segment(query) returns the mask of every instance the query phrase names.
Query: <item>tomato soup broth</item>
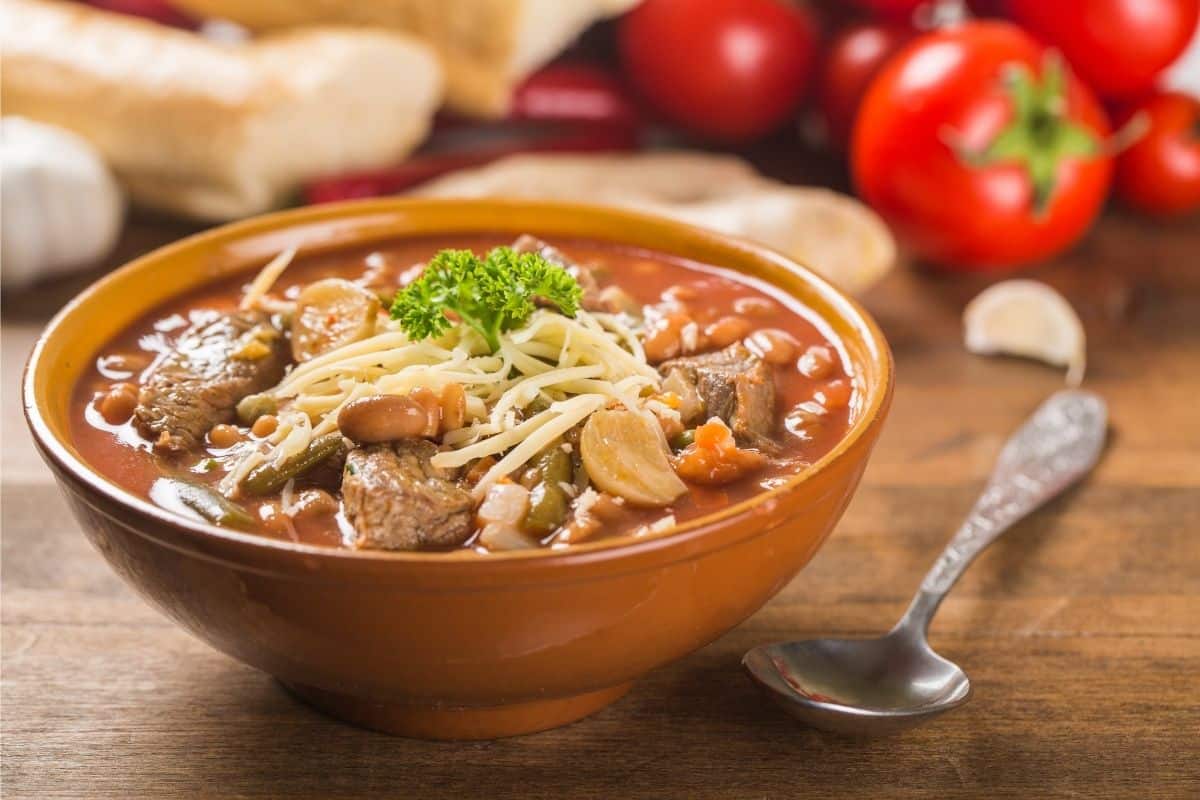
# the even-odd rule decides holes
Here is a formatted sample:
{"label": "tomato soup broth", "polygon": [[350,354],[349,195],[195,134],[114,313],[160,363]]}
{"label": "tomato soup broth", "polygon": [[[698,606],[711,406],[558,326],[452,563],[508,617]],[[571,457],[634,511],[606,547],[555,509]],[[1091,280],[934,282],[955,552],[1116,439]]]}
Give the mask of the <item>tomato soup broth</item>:
{"label": "tomato soup broth", "polygon": [[[551,245],[590,274],[601,297],[614,286],[631,317],[645,321],[638,334],[647,362],[654,367],[689,355],[740,346],[769,367],[774,389],[771,426],[754,451],[754,469],[730,472],[730,480],[688,480],[697,472],[678,468],[687,490],[669,502],[651,507],[628,501],[604,518],[593,539],[634,532],[658,532],[771,488],[830,451],[847,432],[858,400],[848,358],[814,314],[767,285],[724,270],[658,253],[593,241],[555,240]],[[242,424],[230,419],[212,427],[203,442],[188,452],[161,453],[127,407],[186,330],[238,309],[251,276],[246,275],[204,287],[156,308],[103,347],[74,390],[73,439],[81,455],[103,475],[133,493],[183,515],[197,517],[195,506],[170,489],[179,479],[215,489],[233,468],[233,455],[274,430],[269,423]],[[449,247],[483,253],[508,241],[508,237],[473,235],[415,239],[295,259],[270,289],[282,308],[297,301],[306,287],[329,277],[350,281],[379,296],[381,321],[396,290],[412,282],[436,253]],[[337,470],[319,467],[288,483],[284,491],[234,498],[245,514],[238,527],[266,536],[332,547],[354,546],[355,533],[347,515]],[[666,431],[675,465],[710,432],[704,422]],[[531,542],[557,548],[575,542],[557,529],[528,534]],[[450,547],[469,547],[486,552],[478,529]],[[568,435],[561,447],[577,461],[580,444]],[[496,484],[521,485],[524,473],[519,469]],[[312,509],[296,513],[305,496],[317,497]],[[567,493],[578,502],[579,486],[588,486],[586,476]],[[469,480],[474,467],[466,466],[456,480]],[[667,406],[678,398],[663,390]],[[438,544],[415,549],[450,549]]]}

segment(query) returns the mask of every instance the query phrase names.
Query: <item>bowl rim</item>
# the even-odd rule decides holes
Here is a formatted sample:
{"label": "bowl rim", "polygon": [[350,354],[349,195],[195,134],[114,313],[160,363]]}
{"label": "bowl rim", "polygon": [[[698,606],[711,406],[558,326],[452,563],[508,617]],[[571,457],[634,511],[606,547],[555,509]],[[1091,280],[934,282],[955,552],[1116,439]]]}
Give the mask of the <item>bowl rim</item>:
{"label": "bowl rim", "polygon": [[[427,569],[438,565],[500,565],[582,563],[629,557],[700,541],[712,530],[751,518],[767,504],[795,491],[845,458],[881,419],[890,402],[894,383],[894,365],[890,348],[877,324],[858,302],[804,264],[765,245],[656,215],[593,204],[527,200],[389,197],[345,201],[273,212],[203,230],[140,255],[95,280],[59,310],[38,337],[26,363],[21,383],[24,414],[39,450],[51,466],[111,502],[192,537],[260,550],[340,562],[418,564]],[[861,337],[880,380],[865,385],[865,401],[850,428],[830,451],[779,485],[658,534],[641,535],[625,534],[559,549],[536,548],[481,555],[466,549],[444,552],[358,550],[308,544],[225,528],[181,516],[162,508],[105,477],[76,454],[50,429],[34,385],[44,350],[68,318],[121,276],[189,250],[316,222],[430,207],[466,206],[481,211],[565,212],[650,227],[766,263],[803,280]],[[744,526],[750,529],[736,540],[761,533],[765,526]],[[760,279],[787,295],[792,293],[767,279]],[[395,238],[411,238],[422,234],[411,232]],[[711,265],[737,272],[724,264]],[[464,225],[464,233],[476,226]]]}

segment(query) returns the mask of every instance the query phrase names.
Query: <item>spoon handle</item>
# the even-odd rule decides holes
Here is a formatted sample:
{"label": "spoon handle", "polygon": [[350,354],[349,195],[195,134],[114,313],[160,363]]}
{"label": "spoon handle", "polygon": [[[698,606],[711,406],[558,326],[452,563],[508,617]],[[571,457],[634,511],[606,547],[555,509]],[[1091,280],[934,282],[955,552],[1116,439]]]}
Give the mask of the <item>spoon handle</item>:
{"label": "spoon handle", "polygon": [[1108,413],[1104,401],[1093,393],[1077,390],[1059,391],[1046,400],[1004,446],[986,487],[964,522],[926,575],[916,596],[897,628],[917,629],[923,634],[945,595],[977,555],[1014,524],[1082,478],[1097,462],[1105,441]]}

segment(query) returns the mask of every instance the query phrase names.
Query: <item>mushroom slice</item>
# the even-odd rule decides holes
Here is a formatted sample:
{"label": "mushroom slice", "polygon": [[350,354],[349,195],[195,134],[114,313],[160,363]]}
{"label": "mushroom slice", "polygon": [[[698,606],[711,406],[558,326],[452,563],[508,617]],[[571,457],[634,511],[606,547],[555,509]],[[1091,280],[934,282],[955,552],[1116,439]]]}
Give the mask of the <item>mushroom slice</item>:
{"label": "mushroom slice", "polygon": [[582,462],[592,482],[602,490],[620,497],[637,506],[658,507],[668,505],[688,490],[676,474],[669,461],[669,451],[661,427],[646,415],[620,408],[600,410],[591,415],[581,431],[580,446]]}
{"label": "mushroom slice", "polygon": [[338,278],[328,278],[309,284],[298,294],[292,325],[292,348],[294,360],[303,362],[336,348],[374,335],[380,302],[375,294],[352,282]]}
{"label": "mushroom slice", "polygon": [[1077,314],[1067,300],[1050,286],[1034,280],[1010,280],[993,285],[976,296],[964,310],[964,342],[969,352],[980,354],[1005,354],[1037,359],[1049,364],[1067,368],[1066,382],[1074,387],[1082,381],[1086,365],[1086,341],[1083,327]]}

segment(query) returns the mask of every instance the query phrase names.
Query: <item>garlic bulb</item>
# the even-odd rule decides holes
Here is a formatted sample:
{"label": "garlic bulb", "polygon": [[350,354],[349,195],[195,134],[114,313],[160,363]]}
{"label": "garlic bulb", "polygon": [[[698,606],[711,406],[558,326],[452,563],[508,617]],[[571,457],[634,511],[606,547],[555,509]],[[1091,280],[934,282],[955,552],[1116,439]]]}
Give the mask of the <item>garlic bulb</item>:
{"label": "garlic bulb", "polygon": [[121,230],[125,202],[117,183],[94,149],[85,140],[65,130],[11,115],[0,120],[0,190],[4,212],[0,216],[0,278],[5,289],[22,288],[44,279],[94,264],[110,253]]}

